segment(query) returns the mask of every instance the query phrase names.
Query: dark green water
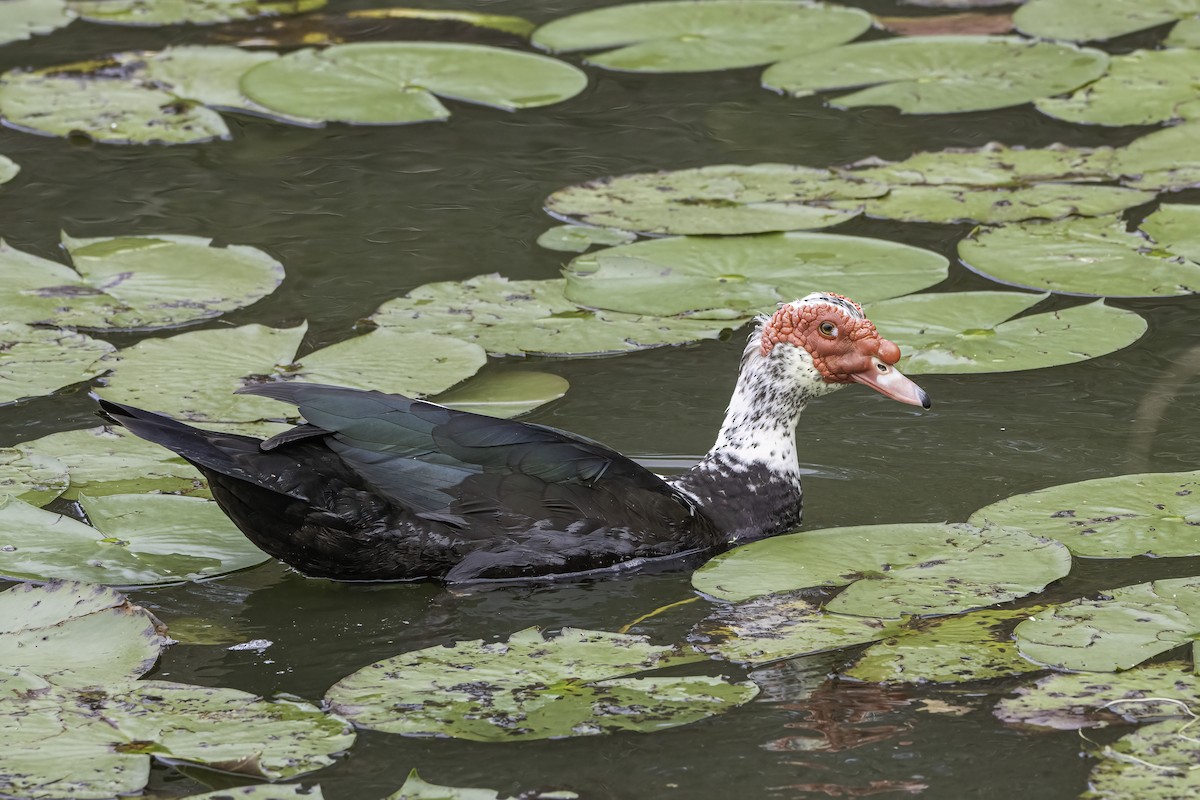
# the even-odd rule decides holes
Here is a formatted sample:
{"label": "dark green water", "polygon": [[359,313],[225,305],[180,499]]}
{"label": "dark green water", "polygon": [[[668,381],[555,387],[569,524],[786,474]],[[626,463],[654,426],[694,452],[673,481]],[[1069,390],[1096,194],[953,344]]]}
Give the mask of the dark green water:
{"label": "dark green water", "polygon": [[[823,167],[874,155],[897,160],[917,151],[982,145],[1124,144],[1145,130],[1074,127],[1025,108],[945,117],[906,117],[887,109],[841,111],[763,91],[756,69],[690,76],[637,76],[589,69],[589,90],[564,104],[512,114],[454,104],[449,122],[406,127],[302,129],[233,117],[234,141],[174,148],[100,147],[0,130],[0,151],[23,165],[19,178],[0,188],[0,235],[19,248],[55,258],[60,229],[76,237],[173,232],[262,247],[285,263],[289,278],[273,296],[214,325],[255,322],[282,327],[307,318],[312,349],[348,337],[356,320],[419,284],[497,271],[516,279],[553,277],[564,258],[533,243],[553,222],[540,211],[543,197],[570,182],[635,171],[769,160]],[[924,785],[923,798],[1070,798],[1083,791],[1089,766],[1075,733],[1034,734],[1000,726],[990,715],[994,700],[1014,685],[1001,682],[940,689],[818,684],[829,663],[785,663],[754,674],[765,690],[755,702],[726,716],[658,734],[490,745],[362,733],[348,757],[310,778],[331,798],[377,798],[396,790],[413,766],[432,782],[499,789],[572,788],[588,798],[807,798],[871,792],[898,798]],[[1129,349],[1084,364],[1001,375],[921,378],[936,405],[919,413],[856,387],[824,399],[806,410],[799,433],[802,459],[815,473],[806,481],[806,527],[882,522],[959,520],[994,499],[1047,485],[1130,472],[1194,469],[1200,449],[1197,299],[1115,302],[1147,317],[1150,333]],[[615,629],[660,606],[692,596],[686,572],[645,575],[559,586],[456,593],[431,585],[360,586],[309,580],[273,564],[202,585],[134,593],[166,621],[199,616],[233,627],[240,641],[262,637],[275,643],[262,653],[182,644],[167,651],[154,677],[318,700],[334,681],[380,657],[459,639],[501,639],[528,625]],[[594,437],[634,456],[699,456],[714,437],[735,377],[742,333],[730,340],[608,358],[537,363],[571,380],[568,396],[530,418]],[[0,69],[59,63],[114,51],[204,41],[201,29],[143,31],[76,24],[51,36],[0,48]],[[0,445],[95,423],[85,388],[0,409]],[[1200,574],[1200,559],[1083,561],[1052,595],[1060,598],[1157,577]],[[953,247],[970,228],[858,220],[831,230],[898,240],[941,251],[955,263],[944,289],[989,288],[993,285],[956,264]],[[476,1],[454,6],[548,20],[602,2]],[[700,601],[633,627],[664,643],[678,640],[706,610]],[[188,794],[204,787],[170,770],[155,768],[154,791]],[[964,716],[919,711],[931,699],[968,708]],[[1119,41],[1119,50],[1154,39]]]}

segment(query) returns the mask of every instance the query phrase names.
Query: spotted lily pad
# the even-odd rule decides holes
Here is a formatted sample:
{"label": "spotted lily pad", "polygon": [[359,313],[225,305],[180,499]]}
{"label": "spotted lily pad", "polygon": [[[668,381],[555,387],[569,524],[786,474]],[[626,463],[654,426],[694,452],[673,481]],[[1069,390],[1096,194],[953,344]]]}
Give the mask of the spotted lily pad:
{"label": "spotted lily pad", "polygon": [[832,47],[856,38],[871,26],[871,17],[859,9],[784,0],[758,0],[751,4],[729,0],[668,0],[664,2],[642,2],[591,10],[550,22],[533,33],[534,44],[555,52],[619,48],[588,57],[586,62],[609,69],[636,72],[695,72],[754,66]]}
{"label": "spotted lily pad", "polygon": [[1057,98],[1042,98],[1036,101],[1037,108],[1044,113],[1070,122],[1116,126],[1153,124],[1198,115],[1200,107],[1188,108],[1188,104],[1196,105],[1200,99],[1200,51],[1188,49],[1169,49],[1165,50],[1143,50],[1112,57],[1108,70],[1101,78],[1068,96]]}
{"label": "spotted lily pad", "polygon": [[1041,614],[1018,625],[1015,633],[1021,653],[1034,661],[1058,669],[1098,672],[1128,669],[1156,655],[1196,641],[1200,634],[1200,578],[1181,578],[1126,586],[1106,592],[1097,599],[1081,599],[1058,605],[1049,614]]}
{"label": "spotted lily pad", "polygon": [[1195,225],[1200,221],[1200,206],[1163,204],[1141,224],[1142,232],[1127,232],[1125,222],[1117,216],[1069,219],[1052,222],[1026,222],[977,231],[959,243],[959,255],[970,268],[1001,282],[1061,293],[1123,297],[1173,296],[1200,292],[1200,262],[1200,236]]}
{"label": "spotted lily pad", "polygon": [[576,257],[565,269],[567,298],[585,306],[637,314],[668,316],[687,313],[698,318],[731,318],[749,315],[804,296],[817,289],[845,294],[863,303],[907,294],[937,283],[946,277],[947,262],[940,254],[886,240],[813,233],[788,233],[754,236],[664,238],[616,247]]}
{"label": "spotted lily pad", "polygon": [[1008,107],[1067,92],[1098,78],[1104,71],[1109,57],[1101,51],[1013,37],[963,36],[939,36],[931,37],[904,37],[849,45],[783,61],[769,68],[763,75],[764,85],[801,98],[822,91],[864,88],[831,101],[837,108],[890,104],[905,113],[954,113]]}
{"label": "spotted lily pad", "polygon": [[1040,302],[1046,296],[1014,292],[962,292],[919,295],[871,304],[867,311],[873,322],[903,349],[905,371],[917,374],[955,374],[1000,372],[1043,368],[1087,360],[1111,353],[1137,341],[1146,331],[1146,321],[1136,313],[1108,306],[1102,301],[1055,311],[1012,318]]}
{"label": "spotted lily pad", "polygon": [[1093,796],[1113,800],[1182,800],[1200,794],[1200,771],[1195,767],[1200,760],[1200,744],[1194,736],[1193,717],[1186,721],[1172,720],[1143,726],[1117,740],[1101,751],[1099,762],[1089,775],[1089,785]]}
{"label": "spotted lily pad", "polygon": [[70,484],[66,465],[55,457],[45,454],[32,453],[15,448],[0,448],[0,495],[9,495],[38,506],[45,505],[63,493]]}
{"label": "spotted lily pad", "polygon": [[371,665],[337,682],[325,697],[334,710],[363,728],[410,735],[445,736],[480,741],[506,741],[584,736],[626,731],[654,731],[685,724],[724,712],[751,699],[758,691],[751,683],[732,683],[715,677],[620,677],[702,658],[680,655],[671,648],[651,645],[644,637],[568,628],[547,640],[536,627],[514,633],[506,642],[473,641],[409,652]]}
{"label": "spotted lily pad", "polygon": [[1200,12],[1200,3],[1195,0],[1140,0],[1134,4],[1122,0],[1031,0],[1014,13],[1014,20],[1019,30],[1031,36],[1080,42],[1109,39],[1194,16]]}
{"label": "spotted lily pad", "polygon": [[70,8],[81,17],[93,22],[123,25],[160,26],[186,23],[199,24],[210,24],[268,16],[303,13],[323,7],[328,0],[70,0]]}
{"label": "spotted lily pad", "polygon": [[[422,779],[415,768],[409,774],[403,786],[395,793],[383,800],[501,800],[497,792],[489,789],[456,787],[433,784]],[[579,796],[570,791],[551,791],[549,792],[523,792],[520,796],[520,800],[573,800]],[[518,800],[518,798],[509,798],[506,800]]]}
{"label": "spotted lily pad", "polygon": [[1123,176],[1123,182],[1131,187],[1155,190],[1176,190],[1200,185],[1200,121],[1168,127],[1139,138],[1124,147],[1114,150],[1113,174]]}
{"label": "spotted lily pad", "polygon": [[537,240],[538,245],[549,250],[572,252],[584,252],[594,246],[610,246],[629,243],[638,238],[634,233],[613,228],[597,227],[582,225],[561,225],[550,229],[539,236]]}
{"label": "spotted lily pad", "polygon": [[304,118],[362,124],[399,124],[444,119],[450,114],[434,95],[511,111],[556,103],[578,94],[586,86],[587,78],[579,69],[547,57],[512,50],[474,45],[426,42],[341,44],[324,50],[300,50],[250,69],[241,79],[241,92],[269,109]]}
{"label": "spotted lily pad", "polygon": [[564,396],[569,387],[568,381],[560,376],[549,373],[526,370],[510,371],[487,373],[450,390],[430,398],[434,402],[456,409],[503,418],[518,416]]}
{"label": "spotted lily pad", "polygon": [[742,600],[770,593],[822,586],[847,587],[823,607],[830,612],[896,619],[907,614],[946,614],[1001,603],[1035,592],[1068,573],[1071,561],[1069,552],[1058,542],[1038,538],[1018,529],[930,523],[855,526],[789,534],[747,544],[713,558],[693,574],[692,586],[702,593],[724,600]]}
{"label": "spotted lily pad", "polygon": [[927,186],[950,185],[995,188],[1013,188],[1054,181],[1065,182],[1107,181],[1113,177],[1113,162],[1116,151],[1112,148],[1078,148],[1055,144],[1045,148],[1012,147],[993,142],[978,148],[955,148],[934,152],[921,152],[901,161],[889,162],[876,158],[870,158],[847,165],[840,169],[855,179],[895,186]]}
{"label": "spotted lily pad", "polygon": [[116,350],[106,342],[90,338],[83,334],[57,329],[34,328],[17,323],[0,322],[0,404],[9,403],[23,398],[49,394],[61,388],[88,380],[104,371],[106,367],[97,365],[97,359]]}
{"label": "spotted lily pad", "polygon": [[69,8],[66,0],[5,0],[0,6],[0,44],[31,38],[34,34],[45,34],[64,26],[73,20],[75,15]]}
{"label": "spotted lily pad", "polygon": [[211,500],[169,495],[137,494],[78,499],[92,526],[11,498],[0,499],[0,575],[20,579],[44,580],[56,578],[119,586],[146,586],[191,581],[250,567],[268,560],[268,556],[253,546]]}
{"label": "spotted lily pad", "polygon": [[1141,555],[1164,556],[1200,556],[1200,471],[1177,473],[1150,473],[1126,475],[1065,484],[1011,497],[980,509],[969,518],[973,524],[990,523],[1022,528],[1036,534],[1061,541],[1077,556],[1100,558],[1124,558]]}
{"label": "spotted lily pad", "polygon": [[[669,172],[632,174],[588,182],[558,190],[547,198],[545,210],[556,217],[646,233],[679,234],[739,234],[822,228],[853,218],[862,208],[857,199],[884,195],[887,186],[841,175],[830,170],[783,164],[759,164],[755,165],[719,165]],[[831,208],[829,202],[843,200],[843,207]]]}

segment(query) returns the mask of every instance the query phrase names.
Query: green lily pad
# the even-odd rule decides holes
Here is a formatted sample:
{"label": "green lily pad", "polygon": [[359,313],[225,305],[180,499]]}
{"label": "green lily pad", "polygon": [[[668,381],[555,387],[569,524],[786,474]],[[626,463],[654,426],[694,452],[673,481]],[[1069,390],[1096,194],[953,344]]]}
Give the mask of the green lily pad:
{"label": "green lily pad", "polygon": [[1132,187],[1157,191],[1182,189],[1200,185],[1200,158],[1194,155],[1189,158],[1188,154],[1200,154],[1200,121],[1168,127],[1139,138],[1124,147],[1114,150],[1113,174],[1125,176],[1123,182]]}
{"label": "green lily pad", "polygon": [[1014,21],[1020,31],[1031,36],[1080,42],[1109,39],[1191,17],[1200,12],[1200,3],[1195,0],[1140,0],[1134,4],[1120,0],[1031,0],[1015,12]]}
{"label": "green lily pad", "polygon": [[537,245],[547,249],[568,252],[584,252],[594,246],[609,246],[630,243],[638,237],[632,232],[611,228],[576,225],[560,225],[546,231],[537,238]]}
{"label": "green lily pad", "polygon": [[1010,528],[979,528],[962,524],[916,523],[835,528],[778,536],[747,544],[713,558],[693,574],[693,587],[702,593],[724,600],[738,601],[770,593],[822,586],[847,588],[823,606],[829,612],[896,619],[906,615],[946,614],[1002,603],[1038,591],[1069,572],[1071,561],[1069,551],[1059,543]]}
{"label": "green lily pad", "polygon": [[1058,669],[1096,672],[1128,669],[1156,655],[1194,641],[1200,636],[1200,578],[1181,578],[1127,586],[1106,592],[1100,599],[1081,599],[1058,605],[1051,612],[1023,622],[1014,630],[1021,653],[1034,661]]}
{"label": "green lily pad", "polygon": [[430,399],[434,402],[455,409],[502,418],[511,418],[528,412],[564,396],[569,387],[568,380],[550,373],[523,370],[518,371],[492,372],[474,379]]}
{"label": "green lily pad", "polygon": [[615,70],[638,72],[692,72],[739,68],[771,63],[784,58],[830,48],[856,38],[871,26],[870,15],[860,10],[815,3],[762,0],[749,4],[728,0],[668,0],[664,2],[642,2],[592,10],[553,21],[534,31],[533,43],[550,51],[564,52],[615,47],[619,49],[588,57],[587,63]]}
{"label": "green lily pad", "polygon": [[75,15],[69,8],[66,0],[5,0],[0,6],[0,44],[27,39],[36,34],[46,34],[66,25],[73,20]]}
{"label": "green lily pad", "polygon": [[15,448],[0,448],[0,495],[10,495],[36,506],[46,505],[67,490],[70,481],[66,464],[50,455],[33,453]]}
{"label": "green lily pad", "polygon": [[0,594],[0,639],[0,669],[32,673],[59,686],[86,687],[136,679],[150,670],[168,643],[163,624],[142,607],[130,603],[126,597],[107,587],[81,583],[55,582],[41,586],[19,584]]}
{"label": "green lily pad", "polygon": [[804,296],[817,289],[839,293],[866,302],[908,294],[940,282],[947,274],[947,259],[930,251],[885,240],[815,233],[790,233],[753,236],[665,238],[616,247],[576,257],[565,269],[567,298],[585,306],[637,314],[667,316],[688,313],[698,318],[726,318],[746,316]]}
{"label": "green lily pad", "polygon": [[919,295],[871,304],[866,311],[880,330],[901,347],[906,374],[959,374],[1000,372],[1042,368],[1078,362],[1112,353],[1137,341],[1146,332],[1146,321],[1136,313],[1109,306],[1100,301],[1059,311],[1014,317],[1045,299],[1045,295],[987,291]]}
{"label": "green lily pad", "polygon": [[847,165],[840,170],[854,179],[883,184],[891,187],[949,185],[996,188],[1014,188],[1055,181],[1069,182],[1108,181],[1113,177],[1113,162],[1116,151],[1112,148],[1076,148],[1058,144],[1043,148],[1010,147],[993,142],[978,148],[955,148],[934,152],[921,152],[901,161],[889,162],[876,158],[870,158]]}
{"label": "green lily pad", "polygon": [[1140,225],[1147,234],[1154,230],[1167,234],[1157,244],[1138,232],[1127,232],[1125,223],[1117,216],[1012,224],[974,232],[959,244],[959,255],[970,268],[1003,283],[1062,293],[1116,297],[1174,296],[1200,292],[1200,265],[1187,257],[1190,252],[1200,257],[1200,236],[1193,227],[1200,218],[1200,206],[1163,204]]}
{"label": "green lily pad", "polygon": [[1096,81],[1066,97],[1038,99],[1035,104],[1040,111],[1050,116],[1076,123],[1118,126],[1125,125],[1146,125],[1170,121],[1191,115],[1180,107],[1200,100],[1200,52],[1188,49],[1141,50],[1111,58],[1108,71]]}
{"label": "green lily pad", "polygon": [[35,328],[17,323],[0,322],[0,404],[9,403],[24,398],[48,394],[70,385],[88,380],[104,371],[106,367],[97,365],[97,360],[116,349],[106,342],[90,338],[83,334],[64,330]]}
{"label": "green lily pad", "polygon": [[915,621],[888,638],[871,645],[842,675],[869,682],[926,683],[954,683],[1008,677],[1043,669],[1020,656],[1008,630],[1018,620],[1024,619],[1042,608],[1032,609],[975,611],[964,615]]}
{"label": "green lily pad", "polygon": [[191,581],[255,566],[270,558],[252,545],[211,500],[170,495],[137,494],[78,499],[92,526],[9,498],[0,499],[0,576],[31,580],[64,579],[119,586],[147,586]]}
{"label": "green lily pad", "polygon": [[411,19],[458,22],[511,34],[528,39],[537,25],[522,17],[457,10],[439,9],[405,8],[392,8],[358,9],[347,12],[347,17],[365,19]]}
{"label": "green lily pad", "polygon": [[122,25],[158,26],[188,23],[197,24],[210,24],[268,16],[303,13],[323,7],[328,0],[70,0],[70,8],[82,18],[92,22]]}
{"label": "green lily pad", "polygon": [[1189,472],[1132,474],[1060,485],[1008,498],[984,507],[971,515],[970,522],[979,525],[988,523],[1016,527],[1063,542],[1075,556],[1098,558],[1125,558],[1142,555],[1179,557],[1200,555],[1200,471]]}
{"label": "green lily pad", "polygon": [[1195,766],[1200,760],[1200,745],[1194,737],[1193,717],[1187,721],[1166,721],[1144,726],[1120,738],[1102,750],[1100,761],[1088,776],[1092,796],[1113,800],[1185,800],[1200,794],[1200,773]]}
{"label": "green lily pad", "polygon": [[296,784],[258,784],[221,789],[197,795],[188,795],[186,800],[292,800],[297,797],[306,800],[325,800],[319,784],[309,787]]}
{"label": "green lily pad", "polygon": [[382,305],[370,318],[381,327],[401,331],[420,331],[474,341],[494,355],[530,355],[563,356],[617,353],[720,337],[726,329],[739,326],[747,320],[721,321],[656,317],[583,309],[564,297],[564,280],[512,281],[494,274],[477,276],[464,281],[427,284]]}
{"label": "green lily pad", "polygon": [[18,165],[10,159],[4,156],[0,155],[0,184],[11,181],[19,173],[20,169]]}
{"label": "green lily pad", "polygon": [[1200,18],[1194,17],[1182,18],[1172,29],[1170,33],[1163,43],[1165,47],[1172,48],[1177,47],[1200,48]]}
{"label": "green lily pad", "polygon": [[474,45],[423,42],[343,44],[320,51],[304,49],[260,65],[243,74],[241,92],[265,107],[302,118],[363,124],[399,124],[444,119],[450,114],[434,95],[511,111],[561,102],[581,92],[587,84],[586,75],[573,66],[542,56],[506,49]]}
{"label": "green lily pad", "polygon": [[[92,497],[137,492],[157,492],[207,496],[207,489],[199,472],[180,457],[160,446],[128,433],[122,428],[97,427],[53,434],[17,445],[13,448],[33,463],[44,461],[60,465],[69,480],[60,493],[67,499],[75,499],[82,494]],[[34,505],[44,505],[48,500],[37,500],[18,493],[19,498]],[[6,489],[0,481],[0,490]]]}
{"label": "green lily pad", "polygon": [[1001,699],[995,709],[995,715],[1005,722],[1059,730],[1073,730],[1127,723],[1189,717],[1184,708],[1200,705],[1200,678],[1183,662],[1167,662],[1139,667],[1117,674],[1076,673],[1072,674],[1051,674],[1032,685],[1015,688],[1014,696]]}
{"label": "green lily pad", "polygon": [[763,75],[763,85],[801,98],[822,91],[868,87],[832,100],[831,105],[842,108],[876,105],[891,105],[906,113],[954,113],[1002,108],[1068,92],[1103,75],[1109,58],[1102,51],[1046,42],[1036,42],[1014,37],[960,36],[925,36],[896,38],[849,45],[783,61],[769,68]]}
{"label": "green lily pad", "polygon": [[[846,177],[830,170],[783,164],[759,164],[755,165],[719,165],[669,172],[634,174],[601,179],[560,189],[546,199],[545,210],[554,216],[596,225],[648,233],[671,234],[740,234],[822,228],[853,218],[861,209],[855,200],[885,194],[886,186]],[[845,200],[844,207],[830,208],[830,201]]]}
{"label": "green lily pad", "polygon": [[[493,790],[480,788],[464,788],[438,785],[427,782],[420,777],[416,769],[410,771],[402,788],[383,800],[500,800],[499,793]],[[520,800],[572,800],[579,797],[576,793],[565,791],[521,793]],[[517,800],[517,798],[509,798],[506,800]]]}
{"label": "green lily pad", "polygon": [[508,741],[596,735],[621,731],[654,731],[689,723],[718,714],[749,701],[758,691],[751,683],[731,683],[715,677],[620,677],[625,675],[701,659],[651,644],[643,637],[567,628],[556,637],[546,640],[538,629],[530,628],[513,634],[506,642],[473,641],[415,651],[377,662],[337,682],[325,696],[332,709],[364,728],[408,735],[445,736],[480,741]]}

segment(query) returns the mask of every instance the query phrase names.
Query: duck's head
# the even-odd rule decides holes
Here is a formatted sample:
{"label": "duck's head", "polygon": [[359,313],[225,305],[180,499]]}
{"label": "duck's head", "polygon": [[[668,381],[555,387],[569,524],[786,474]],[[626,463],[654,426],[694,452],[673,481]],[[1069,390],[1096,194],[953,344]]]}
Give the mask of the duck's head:
{"label": "duck's head", "polygon": [[856,302],[840,295],[818,292],[781,306],[770,318],[763,318],[747,349],[747,357],[757,356],[784,367],[813,395],[823,394],[850,383],[861,383],[894,400],[928,409],[931,405],[928,394],[894,367],[900,358],[900,348],[894,343],[881,337]]}

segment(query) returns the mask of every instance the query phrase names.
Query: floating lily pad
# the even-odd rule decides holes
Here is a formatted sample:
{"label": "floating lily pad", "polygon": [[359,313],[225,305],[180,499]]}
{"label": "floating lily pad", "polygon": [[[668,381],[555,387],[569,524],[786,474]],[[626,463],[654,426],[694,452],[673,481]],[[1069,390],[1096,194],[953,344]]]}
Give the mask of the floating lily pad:
{"label": "floating lily pad", "polygon": [[694,573],[692,583],[698,591],[720,599],[736,601],[773,593],[820,586],[843,586],[847,587],[823,607],[830,612],[896,619],[907,614],[946,614],[1001,603],[1035,592],[1068,573],[1071,562],[1069,551],[1058,542],[1038,538],[1017,529],[929,523],[855,526],[789,534],[747,544],[715,557]]}
{"label": "floating lily pad", "polygon": [[638,237],[632,232],[617,229],[579,225],[560,225],[546,231],[538,237],[537,244],[546,249],[569,252],[584,252],[594,246],[609,246],[630,243]]}
{"label": "floating lily pad", "polygon": [[1183,578],[1144,583],[1111,590],[1097,599],[1081,599],[1056,606],[1052,613],[1039,615],[1018,625],[1015,633],[1021,653],[1032,660],[1056,669],[1087,671],[1110,671],[1128,669],[1156,655],[1193,642],[1200,636],[1200,578]]}
{"label": "floating lily pad", "polygon": [[1194,717],[1186,721],[1175,720],[1146,725],[1122,737],[1103,749],[1100,760],[1089,775],[1089,784],[1092,795],[1107,800],[1186,800],[1200,793],[1200,772],[1195,768],[1200,759],[1200,745],[1191,729]]}
{"label": "floating lily pad", "polygon": [[20,579],[43,580],[56,578],[119,586],[145,586],[186,582],[242,569],[262,563],[270,558],[252,545],[213,502],[199,498],[168,495],[142,494],[90,498],[82,496],[78,499],[93,527],[56,513],[45,511],[11,498],[0,499],[0,575]]}
{"label": "floating lily pad", "polygon": [[[60,492],[68,499],[75,499],[81,494],[92,497],[137,492],[159,492],[207,496],[207,490],[199,471],[169,450],[128,433],[122,428],[96,427],[53,434],[16,445],[14,450],[24,455],[30,462],[47,461],[61,466],[69,482]],[[18,494],[19,498],[34,505],[44,505],[48,500],[40,500]]]}
{"label": "floating lily pad", "polygon": [[[823,228],[855,217],[860,211],[855,199],[884,195],[886,186],[841,175],[830,170],[783,164],[719,165],[669,172],[645,173],[606,178],[560,189],[547,198],[545,210],[554,216],[600,226],[608,226],[647,233],[682,234],[737,234]],[[847,200],[842,208],[829,208],[829,201]]]}
{"label": "floating lily pad", "polygon": [[444,119],[450,114],[434,95],[511,111],[561,102],[581,92],[588,78],[577,68],[554,59],[513,50],[474,45],[421,42],[394,43],[380,42],[339,45],[320,51],[304,49],[260,65],[243,74],[241,92],[267,108],[303,118],[361,124],[399,124]]}
{"label": "floating lily pad", "polygon": [[673,648],[650,645],[644,637],[566,628],[556,637],[546,640],[537,628],[515,632],[506,643],[477,640],[410,652],[372,664],[333,685],[326,697],[333,709],[363,728],[410,735],[445,736],[480,741],[506,741],[584,736],[626,731],[653,731],[690,723],[726,711],[751,699],[758,691],[751,683],[731,683],[715,677],[619,677],[674,664],[698,660],[703,657],[679,655]]}
{"label": "floating lily pad", "polygon": [[1060,730],[1071,730],[1125,723],[1190,717],[1184,708],[1200,706],[1200,678],[1186,665],[1180,662],[1167,662],[1139,667],[1117,674],[1078,673],[1049,675],[1030,686],[1021,686],[1014,690],[1015,696],[1002,699],[996,706],[995,715],[1006,722]]}
{"label": "floating lily pad", "polygon": [[1014,371],[1069,364],[1102,356],[1132,344],[1145,333],[1147,324],[1138,314],[1109,306],[1102,301],[1055,311],[1012,318],[1040,302],[1046,296],[1014,292],[962,292],[919,295],[871,304],[867,311],[874,323],[902,348],[904,371],[916,374],[960,374]]}
{"label": "floating lily pad", "polygon": [[698,318],[731,318],[749,315],[804,296],[817,289],[836,292],[866,302],[908,294],[938,283],[947,275],[947,259],[930,251],[885,240],[814,233],[790,233],[753,236],[665,238],[606,249],[577,257],[565,268],[567,298],[585,306],[637,314],[667,316],[688,313]]}
{"label": "floating lily pad", "polygon": [[104,586],[56,581],[43,586],[19,584],[0,594],[0,653],[0,669],[31,673],[60,686],[81,687],[103,685],[136,679],[151,669],[168,642],[161,622],[143,608],[129,602],[125,596]]}
{"label": "floating lily pad", "polygon": [[4,156],[0,155],[0,184],[10,181],[18,174],[20,169],[18,165],[10,159]]}
{"label": "floating lily pad", "polygon": [[959,255],[968,266],[990,278],[1010,284],[1068,294],[1138,297],[1183,295],[1200,292],[1200,265],[1188,257],[1191,253],[1200,259],[1200,237],[1195,226],[1200,220],[1200,206],[1163,204],[1140,225],[1147,234],[1154,230],[1164,235],[1156,244],[1137,232],[1126,232],[1126,224],[1117,216],[1012,224],[974,232],[959,244]]}
{"label": "floating lily pad", "polygon": [[906,37],[853,44],[780,62],[763,73],[763,85],[801,98],[822,91],[868,87],[830,101],[837,108],[890,104],[905,113],[952,113],[1002,108],[1068,92],[1103,75],[1109,57],[1101,51],[1045,42],[1035,42],[1016,37],[940,36],[932,37]]}
{"label": "floating lily pad", "polygon": [[292,800],[297,797],[306,800],[325,800],[319,785],[308,787],[296,784],[256,784],[258,785],[237,786],[196,795],[188,795],[186,800]]}
{"label": "floating lily pad", "polygon": [[946,185],[893,187],[885,196],[857,201],[837,201],[830,205],[860,210],[868,216],[905,221],[942,223],[971,222],[990,224],[1036,219],[1054,220],[1070,216],[1093,216],[1109,214],[1151,201],[1156,193],[1115,186],[1093,186],[1068,183],[1042,183],[1018,188],[984,188]]}
{"label": "floating lily pad", "polygon": [[69,9],[66,0],[5,0],[0,6],[0,44],[31,38],[34,34],[47,34],[73,21],[75,14]]}
{"label": "floating lily pad", "polygon": [[969,518],[973,524],[990,523],[1022,528],[1036,534],[1061,541],[1077,556],[1100,558],[1124,558],[1142,555],[1163,556],[1200,556],[1200,471],[1177,473],[1150,473],[1126,475],[1066,484],[1011,497],[980,509]]}
{"label": "floating lily pad", "polygon": [[369,19],[411,19],[460,22],[478,27],[487,28],[528,38],[535,28],[535,24],[522,17],[457,10],[409,8],[378,8],[374,9],[360,9],[347,12],[347,16],[354,18]]}
{"label": "floating lily pad", "polygon": [[66,491],[70,481],[66,464],[50,455],[33,453],[13,448],[0,448],[0,495],[10,495],[36,506],[45,505]]}
{"label": "floating lily pad", "polygon": [[1180,20],[1172,29],[1170,33],[1163,43],[1165,47],[1171,48],[1176,47],[1200,48],[1200,18],[1194,17],[1188,17]]}
{"label": "floating lily pad", "polygon": [[719,321],[655,317],[584,309],[564,297],[564,280],[511,281],[495,274],[478,276],[464,281],[427,284],[382,305],[370,318],[382,327],[403,331],[419,331],[456,337],[476,342],[494,355],[534,355],[563,356],[617,353],[720,337],[726,329],[739,326],[747,320]]}
{"label": "floating lily pad", "polygon": [[856,38],[871,26],[871,16],[861,10],[822,4],[781,0],[757,0],[752,4],[728,0],[668,0],[664,2],[633,3],[588,11],[550,22],[533,33],[534,44],[555,52],[619,48],[587,58],[587,63],[615,70],[638,72],[694,72],[746,67],[770,63],[784,58],[830,48]]}
{"label": "floating lily pad", "polygon": [[1125,176],[1124,183],[1135,188],[1158,190],[1176,190],[1200,185],[1200,123],[1192,122],[1166,128],[1136,139],[1128,145],[1114,151],[1113,174]]}
{"label": "floating lily pad", "polygon": [[197,24],[210,24],[268,16],[303,13],[323,7],[328,0],[70,0],[70,8],[81,17],[89,21],[121,25],[158,26],[188,23]]}
{"label": "floating lily pad", "polygon": [[1200,4],[1193,0],[1141,0],[1131,3],[1120,0],[1031,0],[1015,12],[1014,20],[1019,30],[1031,36],[1080,42],[1109,39],[1190,17],[1200,12]]}
{"label": "floating lily pad", "polygon": [[955,148],[934,152],[921,152],[901,161],[889,162],[876,158],[870,158],[844,166],[841,170],[855,179],[895,186],[952,185],[997,188],[1013,188],[1054,181],[1071,182],[1110,180],[1113,176],[1114,149],[1106,147],[1096,148],[1078,148],[1055,144],[1045,148],[1010,147],[993,142],[978,148]]}
{"label": "floating lily pad", "polygon": [[[383,800],[500,800],[498,792],[489,789],[452,787],[433,784],[421,779],[416,770],[412,769],[401,789]],[[520,800],[574,800],[579,795],[568,791],[551,791],[549,792],[523,792],[520,796]],[[518,798],[509,798],[506,800],[518,800]]]}
{"label": "floating lily pad", "polygon": [[952,683],[1008,677],[1041,670],[1040,666],[1021,657],[1011,637],[1011,626],[1043,608],[1036,609],[992,610],[978,611],[959,616],[937,618],[913,622],[890,637],[871,645],[842,675],[869,682],[934,683]]}
{"label": "floating lily pad", "polygon": [[97,359],[116,350],[110,344],[79,333],[56,329],[34,328],[17,323],[0,322],[0,404],[13,402],[22,398],[49,394],[61,388],[88,380],[104,371],[106,367],[97,365]]}
{"label": "floating lily pad", "polygon": [[1071,122],[1114,126],[1129,125],[1148,125],[1197,115],[1181,107],[1200,101],[1200,52],[1189,49],[1170,49],[1166,50],[1141,50],[1111,58],[1107,73],[1094,82],[1066,97],[1056,98],[1042,98],[1036,101],[1037,108],[1045,114]]}
{"label": "floating lily pad", "polygon": [[475,378],[455,388],[431,398],[433,402],[460,410],[503,418],[518,416],[564,396],[569,387],[568,381],[560,376],[543,372],[511,371],[493,372]]}

